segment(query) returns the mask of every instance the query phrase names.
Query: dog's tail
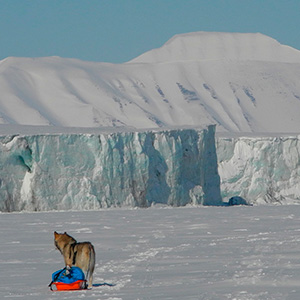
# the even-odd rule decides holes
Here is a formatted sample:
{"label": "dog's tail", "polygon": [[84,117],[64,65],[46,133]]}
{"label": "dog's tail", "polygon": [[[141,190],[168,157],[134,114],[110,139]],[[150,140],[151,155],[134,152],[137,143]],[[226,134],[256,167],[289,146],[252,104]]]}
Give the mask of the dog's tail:
{"label": "dog's tail", "polygon": [[93,274],[95,266],[95,259],[96,259],[95,255],[95,251],[93,246],[90,242],[89,247],[90,248],[89,255],[89,261],[88,268],[86,276],[86,278],[90,284],[92,284]]}

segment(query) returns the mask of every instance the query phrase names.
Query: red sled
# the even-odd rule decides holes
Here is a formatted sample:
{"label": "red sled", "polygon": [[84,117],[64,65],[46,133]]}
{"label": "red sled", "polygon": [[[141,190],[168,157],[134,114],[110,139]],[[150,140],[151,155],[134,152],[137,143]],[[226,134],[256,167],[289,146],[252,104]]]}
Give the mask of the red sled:
{"label": "red sled", "polygon": [[86,280],[78,280],[72,283],[70,283],[56,282],[52,283],[52,286],[55,285],[56,289],[52,287],[52,290],[55,291],[55,290],[59,291],[76,290],[86,289]]}

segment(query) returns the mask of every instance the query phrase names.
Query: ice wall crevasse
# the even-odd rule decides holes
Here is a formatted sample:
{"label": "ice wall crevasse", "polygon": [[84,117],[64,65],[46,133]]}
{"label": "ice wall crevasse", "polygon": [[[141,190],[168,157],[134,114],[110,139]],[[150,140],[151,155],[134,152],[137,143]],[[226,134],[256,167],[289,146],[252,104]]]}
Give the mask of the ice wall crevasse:
{"label": "ice wall crevasse", "polygon": [[95,209],[116,206],[147,207],[154,203],[159,203],[176,206],[192,203],[208,205],[218,205],[222,203],[220,193],[220,182],[217,170],[217,164],[214,135],[215,126],[210,126],[202,130],[187,129],[158,131],[82,134],[37,135],[0,137],[0,159],[1,163],[0,176],[0,211],[42,210]]}
{"label": "ice wall crevasse", "polygon": [[300,136],[289,136],[285,137],[250,137],[228,138],[216,138],[219,169],[219,174],[221,178],[221,189],[222,197],[227,198],[234,196],[240,196],[255,204],[274,203],[285,204],[299,202],[300,198]]}

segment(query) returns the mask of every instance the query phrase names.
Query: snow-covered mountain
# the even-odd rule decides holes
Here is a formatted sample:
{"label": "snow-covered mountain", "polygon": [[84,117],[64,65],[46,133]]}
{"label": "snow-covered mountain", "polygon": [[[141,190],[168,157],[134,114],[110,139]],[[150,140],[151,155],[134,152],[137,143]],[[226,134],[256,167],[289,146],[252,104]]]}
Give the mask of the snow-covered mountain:
{"label": "snow-covered mountain", "polygon": [[159,49],[152,50],[125,64],[117,64],[97,63],[56,57],[38,58],[8,58],[0,62],[0,124],[50,125],[72,127],[126,126],[137,128],[200,126],[210,124],[217,124],[217,131],[242,132],[297,132],[300,128],[300,51],[281,44],[269,37],[259,34],[217,33],[198,32],[175,36]]}
{"label": "snow-covered mountain", "polygon": [[300,61],[299,51],[288,46],[282,45],[277,41],[269,37],[259,33],[246,33],[206,32],[192,32],[192,33],[176,35],[172,38],[160,48],[149,51],[132,60],[131,62],[152,63],[162,63],[167,62],[190,61],[217,60],[261,61],[299,63]]}

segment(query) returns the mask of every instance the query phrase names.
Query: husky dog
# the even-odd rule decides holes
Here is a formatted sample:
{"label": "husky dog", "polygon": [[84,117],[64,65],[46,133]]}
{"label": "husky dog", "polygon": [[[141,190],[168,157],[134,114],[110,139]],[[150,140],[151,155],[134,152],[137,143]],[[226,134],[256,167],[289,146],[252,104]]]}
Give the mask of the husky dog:
{"label": "husky dog", "polygon": [[93,275],[95,264],[95,251],[93,245],[89,242],[83,242],[79,243],[72,237],[65,232],[63,234],[57,233],[55,230],[54,235],[54,243],[57,249],[60,251],[64,258],[65,264],[67,269],[73,266],[80,267],[85,274],[88,284],[88,288],[92,288]]}

